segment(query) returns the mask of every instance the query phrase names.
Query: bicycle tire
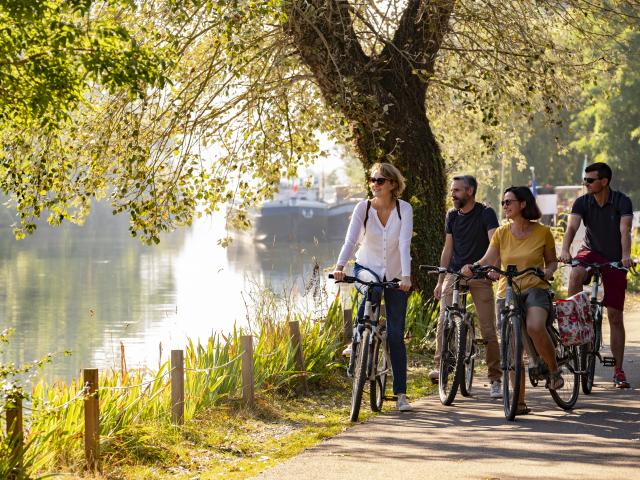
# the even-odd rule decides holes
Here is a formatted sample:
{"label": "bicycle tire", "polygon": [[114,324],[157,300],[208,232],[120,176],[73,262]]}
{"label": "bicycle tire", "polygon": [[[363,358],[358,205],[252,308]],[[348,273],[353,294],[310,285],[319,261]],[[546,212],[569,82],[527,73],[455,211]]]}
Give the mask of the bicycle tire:
{"label": "bicycle tire", "polygon": [[439,384],[438,386],[441,403],[446,406],[451,405],[456,395],[459,385],[459,381],[461,377],[458,372],[457,366],[460,331],[460,326],[462,322],[459,316],[446,314],[443,336],[443,341],[439,373]]}
{"label": "bicycle tire", "polygon": [[522,324],[520,314],[515,314],[504,319],[502,327],[501,349],[503,373],[503,405],[505,418],[510,421],[514,421],[516,416],[523,372],[522,371],[522,351],[521,328]]}
{"label": "bicycle tire", "polygon": [[462,379],[460,382],[460,391],[463,396],[467,397],[471,396],[471,391],[473,382],[474,374],[476,351],[477,351],[475,331],[473,320],[470,313],[465,314],[465,321],[464,323],[467,327],[467,331],[465,339],[465,351],[463,365]]}
{"label": "bicycle tire", "polygon": [[594,320],[594,340],[580,347],[580,367],[583,372],[581,379],[581,384],[583,393],[590,394],[594,383],[596,359],[600,349],[601,344],[602,320],[602,307],[597,305],[593,316]]}
{"label": "bicycle tire", "polygon": [[384,400],[389,366],[387,363],[387,355],[385,355],[386,346],[384,344],[379,338],[375,337],[372,351],[373,353],[373,360],[372,365],[375,369],[373,373],[374,375],[374,380],[370,382],[370,406],[373,412],[377,412],[381,411]]}
{"label": "bicycle tire", "polygon": [[356,422],[358,420],[365,382],[367,381],[368,360],[370,345],[369,346],[371,333],[369,329],[365,329],[362,334],[356,350],[356,352],[352,352],[357,355],[353,379],[350,418],[352,422]]}
{"label": "bicycle tire", "polygon": [[552,397],[558,406],[565,410],[569,410],[573,408],[578,399],[580,387],[579,361],[578,350],[575,346],[567,347],[558,342],[555,350],[558,363],[558,367],[562,374],[564,380],[564,384],[562,388],[555,390],[549,390]]}
{"label": "bicycle tire", "polygon": [[596,359],[593,341],[588,343],[580,346],[579,345],[580,368],[582,372],[581,379],[581,385],[583,393],[587,395],[591,393],[594,384],[595,370],[595,361]]}

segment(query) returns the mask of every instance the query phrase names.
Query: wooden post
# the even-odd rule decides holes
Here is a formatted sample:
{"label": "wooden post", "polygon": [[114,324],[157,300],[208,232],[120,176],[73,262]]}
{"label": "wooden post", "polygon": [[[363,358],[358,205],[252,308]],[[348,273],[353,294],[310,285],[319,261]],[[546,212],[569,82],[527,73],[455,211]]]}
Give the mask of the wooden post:
{"label": "wooden post", "polygon": [[22,399],[19,395],[8,399],[6,406],[6,413],[7,435],[9,442],[11,463],[15,465],[8,479],[18,479],[23,478],[23,440],[24,436],[23,429],[23,422]]}
{"label": "wooden post", "polygon": [[255,405],[254,389],[254,371],[253,352],[252,335],[243,335],[241,338],[241,347],[243,351],[242,358],[242,397],[244,402],[247,406],[252,407]]}
{"label": "wooden post", "polygon": [[98,386],[98,369],[83,369],[83,383],[87,389],[84,404],[85,436],[84,440],[85,446],[85,456],[87,464],[87,469],[94,472],[100,470],[99,461],[99,409]]}
{"label": "wooden post", "polygon": [[120,345],[121,363],[120,367],[121,371],[121,382],[125,383],[125,377],[127,374],[126,358],[125,351],[125,347],[122,341],[121,340]]}
{"label": "wooden post", "polygon": [[174,425],[183,425],[184,421],[184,355],[183,350],[171,350],[171,359],[170,363],[171,371],[170,375],[171,381],[171,420]]}
{"label": "wooden post", "polygon": [[353,312],[351,308],[345,309],[343,311],[344,337],[345,343],[350,344],[353,338]]}
{"label": "wooden post", "polygon": [[[303,352],[302,337],[301,337],[299,321],[288,321],[292,345],[294,345],[295,351],[295,358],[296,370],[299,372],[305,372]],[[306,373],[303,373],[302,380],[299,384],[299,391],[306,392],[307,390]]]}

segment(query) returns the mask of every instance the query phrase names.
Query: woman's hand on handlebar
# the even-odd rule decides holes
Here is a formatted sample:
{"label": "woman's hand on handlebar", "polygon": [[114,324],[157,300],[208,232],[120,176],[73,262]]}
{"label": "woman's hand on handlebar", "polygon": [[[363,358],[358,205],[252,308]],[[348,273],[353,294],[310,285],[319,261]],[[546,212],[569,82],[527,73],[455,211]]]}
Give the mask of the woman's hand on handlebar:
{"label": "woman's hand on handlebar", "polygon": [[554,275],[555,269],[550,268],[546,268],[542,271],[544,272],[544,277],[542,278],[548,282],[550,282],[554,280]]}
{"label": "woman's hand on handlebar", "polygon": [[344,280],[345,274],[341,269],[336,268],[333,273],[333,278],[336,282],[340,282]]}
{"label": "woman's hand on handlebar", "polygon": [[411,281],[409,276],[402,276],[401,280],[399,283],[399,289],[405,292],[409,291],[411,287]]}

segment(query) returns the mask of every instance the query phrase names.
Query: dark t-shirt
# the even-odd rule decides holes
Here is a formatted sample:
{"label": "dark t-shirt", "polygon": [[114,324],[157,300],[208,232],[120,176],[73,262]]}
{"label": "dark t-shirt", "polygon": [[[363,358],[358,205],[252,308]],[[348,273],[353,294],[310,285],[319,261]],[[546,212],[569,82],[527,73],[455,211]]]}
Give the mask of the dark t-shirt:
{"label": "dark t-shirt", "polygon": [[632,202],[629,197],[618,191],[610,190],[609,196],[604,205],[600,207],[592,194],[586,194],[581,196],[574,202],[571,213],[579,215],[585,224],[586,232],[583,247],[595,252],[610,261],[620,261],[622,256],[620,221],[623,216],[633,216]]}
{"label": "dark t-shirt", "polygon": [[465,214],[456,209],[450,210],[447,214],[445,222],[445,233],[453,235],[453,253],[448,267],[458,271],[462,266],[478,261],[485,253],[489,245],[489,241],[487,232],[498,227],[499,225],[495,211],[491,208],[481,203],[476,202],[475,206],[469,213]]}

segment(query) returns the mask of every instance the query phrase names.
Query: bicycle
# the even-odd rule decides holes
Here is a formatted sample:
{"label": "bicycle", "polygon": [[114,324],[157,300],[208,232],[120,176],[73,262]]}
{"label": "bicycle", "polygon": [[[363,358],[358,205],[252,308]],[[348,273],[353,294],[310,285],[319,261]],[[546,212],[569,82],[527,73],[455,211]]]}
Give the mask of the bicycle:
{"label": "bicycle", "polygon": [[[358,283],[366,288],[364,315],[357,318],[353,336],[350,359],[347,374],[353,378],[352,395],[350,418],[353,423],[358,420],[365,383],[369,381],[370,406],[373,412],[380,412],[385,398],[385,393],[388,375],[392,375],[390,354],[387,339],[386,325],[379,323],[379,305],[372,301],[372,288],[399,288],[399,282],[377,282],[360,280],[356,277],[345,276],[342,282],[349,283]],[[329,274],[329,278],[334,279],[333,274]]]}
{"label": "bicycle", "polygon": [[477,355],[477,343],[473,318],[470,312],[467,312],[467,296],[469,289],[466,283],[460,281],[468,279],[458,271],[437,266],[422,265],[418,267],[432,274],[439,274],[448,273],[455,277],[452,289],[452,298],[451,305],[445,307],[445,315],[442,328],[443,332],[442,350],[439,371],[439,394],[442,405],[452,405],[459,387],[462,396],[470,397],[474,373],[475,359]]}
{"label": "bicycle", "polygon": [[594,381],[596,357],[604,367],[611,367],[615,366],[615,359],[612,357],[606,357],[601,355],[600,350],[602,346],[602,331],[603,309],[602,301],[598,299],[599,288],[601,284],[602,275],[601,268],[610,267],[627,272],[630,270],[624,267],[620,262],[588,263],[578,259],[573,259],[566,264],[574,267],[579,265],[591,270],[592,272],[590,303],[590,313],[593,320],[594,328],[594,337],[593,341],[579,347],[579,354],[582,373],[581,380],[582,391],[586,394],[590,394],[592,390]]}
{"label": "bicycle", "polygon": [[[537,268],[527,268],[518,272],[516,265],[508,265],[506,272],[494,266],[477,266],[472,269],[476,275],[487,275],[491,270],[507,278],[507,287],[504,307],[501,311],[501,365],[503,372],[503,404],[505,417],[510,421],[514,421],[517,411],[520,389],[523,384],[524,365],[522,355],[524,347],[528,355],[528,372],[531,383],[536,387],[539,380],[549,381],[549,368],[537,352],[526,330],[523,308],[515,300],[513,278],[528,274],[534,274],[543,279],[545,274]],[[554,325],[555,317],[551,322],[547,321],[547,329],[554,345],[556,360],[564,379],[564,386],[560,389],[549,391],[556,404],[566,410],[572,409],[578,399],[581,373],[578,352],[576,346],[566,347],[561,343],[559,333]]]}

